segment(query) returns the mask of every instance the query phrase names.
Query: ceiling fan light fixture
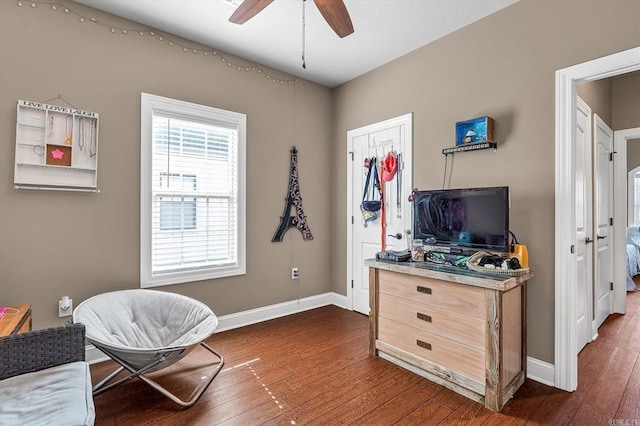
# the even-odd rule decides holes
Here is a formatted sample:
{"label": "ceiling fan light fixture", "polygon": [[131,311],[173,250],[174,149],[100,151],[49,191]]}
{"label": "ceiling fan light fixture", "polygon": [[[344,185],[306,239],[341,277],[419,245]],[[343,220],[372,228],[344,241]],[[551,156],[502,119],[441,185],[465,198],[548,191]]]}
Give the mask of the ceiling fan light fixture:
{"label": "ceiling fan light fixture", "polygon": [[[341,38],[348,36],[354,32],[353,25],[348,11],[343,0],[313,0],[324,19],[334,32]],[[249,20],[273,2],[273,0],[243,0],[238,5],[235,11],[228,20],[230,22],[241,25]],[[224,0],[230,4],[233,2],[238,2],[241,0]]]}

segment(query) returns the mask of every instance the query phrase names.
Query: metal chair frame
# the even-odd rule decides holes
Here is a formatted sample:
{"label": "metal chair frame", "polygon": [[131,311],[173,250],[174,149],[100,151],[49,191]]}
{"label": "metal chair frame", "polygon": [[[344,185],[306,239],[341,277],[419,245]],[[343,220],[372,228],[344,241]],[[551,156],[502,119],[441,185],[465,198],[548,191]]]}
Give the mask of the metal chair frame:
{"label": "metal chair frame", "polygon": [[[186,347],[171,348],[159,350],[156,354],[157,358],[147,365],[139,369],[135,368],[107,348],[96,346],[121,366],[93,387],[93,395],[95,396],[120,385],[134,378],[138,378],[157,391],[161,393],[183,408],[188,408],[194,405],[221,370],[224,364],[224,360],[223,356],[205,343],[201,341],[200,345],[210,352],[218,358],[217,366],[207,380],[198,385],[194,391],[192,398],[187,401],[182,400],[162,386],[144,374],[163,362],[169,354],[186,350]],[[131,374],[112,383],[108,383],[126,369]]]}

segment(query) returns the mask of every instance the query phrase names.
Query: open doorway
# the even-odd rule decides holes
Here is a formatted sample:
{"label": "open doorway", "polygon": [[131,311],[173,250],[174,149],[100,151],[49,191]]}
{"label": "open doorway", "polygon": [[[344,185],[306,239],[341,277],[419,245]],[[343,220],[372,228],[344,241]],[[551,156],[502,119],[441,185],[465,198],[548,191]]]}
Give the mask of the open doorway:
{"label": "open doorway", "polygon": [[[616,239],[620,240],[620,247],[624,246],[624,256],[620,256],[614,260],[616,284],[624,280],[625,290],[635,290],[636,283],[640,283],[638,275],[640,271],[640,233],[639,229],[640,223],[640,181],[636,177],[636,171],[640,169],[640,115],[636,114],[637,127],[615,131],[614,148],[619,156],[620,167],[614,172],[614,196],[617,203],[616,208],[617,215],[614,219],[623,225],[616,229]],[[614,293],[615,302],[619,307],[621,312],[626,312],[627,299],[626,294],[622,290],[622,286],[617,286],[618,292]]]}
{"label": "open doorway", "polygon": [[[555,387],[573,392],[577,387],[577,358],[576,311],[575,302],[577,291],[576,248],[575,143],[576,113],[576,86],[581,83],[598,80],[640,70],[640,49],[639,47],[556,71],[556,174],[555,197],[556,206],[555,223],[555,351]],[[614,248],[614,259],[625,255],[618,253],[619,248],[617,244]]]}
{"label": "open doorway", "polygon": [[[586,108],[590,113],[587,119],[592,155],[585,157],[591,162],[584,172],[575,175],[588,177],[592,185],[576,182],[576,189],[582,187],[590,192],[582,199],[593,199],[590,205],[592,214],[586,215],[593,218],[593,225],[586,235],[593,242],[587,246],[593,266],[589,279],[582,279],[584,272],[578,275],[579,296],[592,295],[586,308],[579,304],[579,311],[588,310],[593,322],[587,333],[583,324],[579,323],[578,350],[597,336],[599,327],[611,312],[626,313],[625,288],[621,286],[614,291],[610,287],[611,282],[626,280],[628,290],[634,290],[635,286],[627,274],[638,272],[640,260],[635,246],[626,246],[626,266],[623,261],[618,274],[623,277],[614,279],[615,269],[611,247],[615,240],[609,231],[614,229],[613,213],[617,208],[622,212],[632,211],[621,220],[614,223],[623,229],[622,240],[627,239],[628,232],[635,236],[635,241],[640,247],[640,234],[637,227],[626,227],[636,220],[640,226],[640,208],[636,208],[633,200],[629,204],[627,194],[634,196],[634,189],[625,192],[625,184],[620,184],[621,194],[616,197],[617,205],[613,205],[613,172],[621,174],[620,179],[624,179],[631,169],[640,166],[640,144],[635,145],[630,141],[625,159],[625,149],[613,149],[613,133],[630,128],[640,127],[640,71],[577,84],[576,89],[579,99],[578,112]],[[578,235],[576,250],[580,254],[581,241]],[[640,174],[638,174],[638,199],[640,204]],[[638,219],[634,219],[633,208],[638,211]],[[614,310],[613,296],[619,296]],[[621,245],[620,251],[624,252],[625,247]],[[585,286],[589,286],[589,292],[585,291]]]}

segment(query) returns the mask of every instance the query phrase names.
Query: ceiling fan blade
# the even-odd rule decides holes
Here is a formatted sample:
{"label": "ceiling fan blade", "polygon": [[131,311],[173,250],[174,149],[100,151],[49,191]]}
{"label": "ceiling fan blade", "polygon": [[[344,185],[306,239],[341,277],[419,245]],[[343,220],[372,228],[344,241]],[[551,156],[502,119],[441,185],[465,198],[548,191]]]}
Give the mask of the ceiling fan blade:
{"label": "ceiling fan blade", "polygon": [[314,0],[315,3],[322,15],[329,25],[336,33],[341,38],[353,34],[354,30],[352,22],[343,0]]}
{"label": "ceiling fan blade", "polygon": [[244,0],[239,6],[229,19],[229,23],[230,22],[237,24],[243,24],[265,8],[267,6],[273,2],[273,0]]}

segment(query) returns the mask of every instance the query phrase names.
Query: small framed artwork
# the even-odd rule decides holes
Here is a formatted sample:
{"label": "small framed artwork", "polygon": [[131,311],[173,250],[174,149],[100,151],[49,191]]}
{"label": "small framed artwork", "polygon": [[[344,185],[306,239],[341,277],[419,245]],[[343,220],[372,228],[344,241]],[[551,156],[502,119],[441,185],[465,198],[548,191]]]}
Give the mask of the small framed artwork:
{"label": "small framed artwork", "polygon": [[63,166],[70,167],[71,165],[71,146],[63,146],[50,144],[46,144],[46,164],[49,165]]}
{"label": "small framed artwork", "polygon": [[456,123],[456,146],[476,143],[489,142],[494,142],[494,122],[492,118],[487,116],[481,117]]}

